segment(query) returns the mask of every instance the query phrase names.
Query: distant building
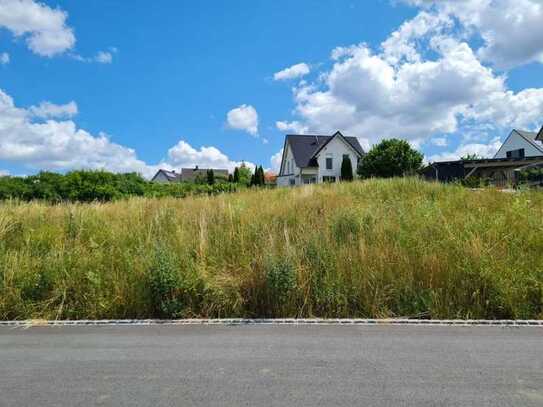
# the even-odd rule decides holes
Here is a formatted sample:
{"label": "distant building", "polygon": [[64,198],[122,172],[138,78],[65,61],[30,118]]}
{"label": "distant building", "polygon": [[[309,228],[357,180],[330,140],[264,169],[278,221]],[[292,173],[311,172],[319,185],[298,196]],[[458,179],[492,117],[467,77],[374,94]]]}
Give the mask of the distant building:
{"label": "distant building", "polygon": [[[431,163],[424,169],[423,174],[426,178],[446,182],[477,178],[486,180],[492,185],[499,187],[504,187],[518,184],[518,176],[521,172],[533,169],[543,168],[543,128],[537,133],[513,129],[493,158],[489,159],[485,158],[479,159],[448,161]],[[533,183],[538,184],[539,180]]]}
{"label": "distant building", "polygon": [[361,159],[365,154],[356,137],[345,137],[338,131],[331,136],[319,135],[286,135],[281,165],[277,180],[277,186],[287,186],[340,181],[341,177],[341,166],[344,158],[348,158],[351,162],[353,172],[355,172]]}
{"label": "distant building", "polygon": [[511,132],[493,158],[518,158],[542,156],[543,154],[543,126],[539,133],[524,131],[515,129]]}
{"label": "distant building", "polygon": [[181,174],[177,173],[175,170],[171,171],[160,169],[153,177],[151,180],[153,182],[162,183],[166,183],[181,182]]}
{"label": "distant building", "polygon": [[277,174],[274,173],[270,171],[269,171],[264,174],[265,185],[276,185],[277,183]]}
{"label": "distant building", "polygon": [[[180,174],[179,172],[160,169],[151,180],[152,182],[163,183],[188,182],[194,182],[199,179],[206,180],[209,168],[200,168],[197,166],[193,168],[182,168]],[[222,169],[212,169],[216,179],[224,178],[227,181],[229,174],[228,170]]]}

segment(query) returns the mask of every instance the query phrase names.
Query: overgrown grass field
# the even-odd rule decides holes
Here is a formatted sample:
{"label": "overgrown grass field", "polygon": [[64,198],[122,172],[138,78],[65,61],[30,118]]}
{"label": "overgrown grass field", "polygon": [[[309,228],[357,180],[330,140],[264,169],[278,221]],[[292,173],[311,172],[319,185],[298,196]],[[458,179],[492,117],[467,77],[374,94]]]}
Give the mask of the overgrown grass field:
{"label": "overgrown grass field", "polygon": [[0,203],[0,319],[44,318],[49,319],[185,317],[400,317],[413,316],[439,318],[543,318],[543,193],[531,191],[510,194],[490,189],[478,191],[408,179],[392,179],[274,190],[251,190],[211,197],[165,198],[137,198],[102,204]]}

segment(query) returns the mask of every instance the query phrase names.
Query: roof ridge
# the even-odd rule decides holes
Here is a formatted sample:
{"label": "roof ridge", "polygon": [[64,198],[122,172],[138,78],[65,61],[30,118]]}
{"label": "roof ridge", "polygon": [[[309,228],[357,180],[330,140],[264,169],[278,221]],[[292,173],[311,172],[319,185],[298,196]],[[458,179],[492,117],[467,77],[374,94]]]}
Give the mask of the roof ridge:
{"label": "roof ridge", "polygon": [[299,137],[332,137],[332,135],[316,134],[287,134],[286,137],[294,136]]}

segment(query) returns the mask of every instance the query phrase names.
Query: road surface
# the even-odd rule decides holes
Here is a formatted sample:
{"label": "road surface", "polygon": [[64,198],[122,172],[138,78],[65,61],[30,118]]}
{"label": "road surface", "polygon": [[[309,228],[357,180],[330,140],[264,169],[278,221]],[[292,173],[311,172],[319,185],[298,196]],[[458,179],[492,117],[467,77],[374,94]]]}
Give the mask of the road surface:
{"label": "road surface", "polygon": [[0,406],[245,406],[543,406],[543,328],[386,326],[111,326],[107,327],[64,327],[0,328]]}

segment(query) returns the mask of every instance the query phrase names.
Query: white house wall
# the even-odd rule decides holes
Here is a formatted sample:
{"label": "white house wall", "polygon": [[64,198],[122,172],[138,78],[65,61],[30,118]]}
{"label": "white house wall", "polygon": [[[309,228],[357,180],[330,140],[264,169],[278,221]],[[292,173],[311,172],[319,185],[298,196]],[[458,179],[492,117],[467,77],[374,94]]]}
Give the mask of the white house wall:
{"label": "white house wall", "polygon": [[[344,154],[348,154],[353,168],[353,174],[356,170],[358,161],[358,156],[352,147],[349,145],[339,137],[335,137],[320,151],[317,160],[319,165],[318,178],[318,183],[323,182],[323,176],[332,176],[336,177],[336,181],[339,181],[341,176],[341,166]],[[333,160],[333,166],[332,170],[326,170],[326,158],[330,156]]]}
{"label": "white house wall", "polygon": [[537,149],[533,144],[528,141],[523,137],[516,132],[512,132],[510,136],[509,136],[493,158],[507,158],[507,152],[524,148],[526,157],[540,156],[543,155],[542,151]]}
{"label": "white house wall", "polygon": [[297,166],[289,144],[287,144],[279,175],[277,179],[277,186],[287,186],[292,185],[290,180],[294,180],[295,185],[300,185],[300,170]]}

